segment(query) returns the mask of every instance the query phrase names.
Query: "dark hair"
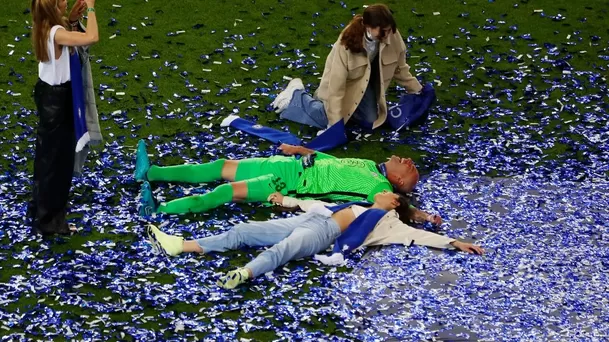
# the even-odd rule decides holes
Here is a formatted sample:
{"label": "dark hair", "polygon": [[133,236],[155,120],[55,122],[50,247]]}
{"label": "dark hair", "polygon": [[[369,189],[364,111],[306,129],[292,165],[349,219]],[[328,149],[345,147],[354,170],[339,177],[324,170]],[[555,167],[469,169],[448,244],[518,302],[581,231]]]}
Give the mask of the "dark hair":
{"label": "dark hair", "polygon": [[363,39],[367,26],[374,28],[379,27],[383,29],[390,26],[394,34],[396,31],[396,24],[391,11],[385,4],[375,4],[367,7],[364,11],[363,15],[355,15],[346,28],[342,31],[341,44],[348,50],[354,53],[364,52]]}
{"label": "dark hair", "polygon": [[273,205],[272,207],[272,211],[275,212],[279,213],[282,212],[296,212],[300,210],[301,210],[301,208],[297,206],[295,207],[287,207],[280,205]]}
{"label": "dark hair", "polygon": [[407,223],[412,219],[415,211],[413,210],[415,209],[410,206],[410,199],[402,194],[398,194],[398,198],[399,206],[394,210],[398,213],[399,218],[402,222]]}

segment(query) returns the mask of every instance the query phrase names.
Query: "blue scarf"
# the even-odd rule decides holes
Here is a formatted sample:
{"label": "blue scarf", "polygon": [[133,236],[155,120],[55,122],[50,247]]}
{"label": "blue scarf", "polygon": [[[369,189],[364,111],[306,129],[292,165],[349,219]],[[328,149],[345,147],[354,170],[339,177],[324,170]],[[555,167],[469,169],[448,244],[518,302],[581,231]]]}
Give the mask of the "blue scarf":
{"label": "blue scarf", "polygon": [[239,118],[235,116],[230,116],[227,121],[222,123],[221,126],[229,126],[247,133],[278,144],[284,143],[294,145],[302,145],[313,150],[320,151],[327,151],[339,146],[346,144],[348,140],[345,131],[344,121],[340,120],[335,124],[326,130],[320,135],[314,138],[307,143],[295,135],[289,132],[277,130],[272,128],[263,126],[247,120]]}
{"label": "blue scarf", "polygon": [[379,163],[381,164],[377,164],[377,168],[380,173],[386,178],[388,178],[387,173],[387,171],[385,163]]}
{"label": "blue scarf", "polygon": [[[378,223],[385,215],[387,211],[375,208],[373,209],[369,209],[355,219],[339,237],[335,241],[332,253],[333,255],[347,253],[352,251],[360,247],[367,237],[374,229]],[[334,206],[325,206],[334,213],[354,205],[358,205],[366,207],[370,207],[372,204],[368,202],[350,202]],[[324,261],[324,256],[316,258],[324,263],[330,264]],[[339,258],[344,261],[344,256]]]}
{"label": "blue scarf", "polygon": [[70,54],[70,63],[71,83],[72,91],[73,111],[74,125],[76,137],[76,152],[80,152],[90,140],[90,136],[87,129],[85,113],[86,108],[85,103],[85,96],[81,66],[80,57],[78,53]]}

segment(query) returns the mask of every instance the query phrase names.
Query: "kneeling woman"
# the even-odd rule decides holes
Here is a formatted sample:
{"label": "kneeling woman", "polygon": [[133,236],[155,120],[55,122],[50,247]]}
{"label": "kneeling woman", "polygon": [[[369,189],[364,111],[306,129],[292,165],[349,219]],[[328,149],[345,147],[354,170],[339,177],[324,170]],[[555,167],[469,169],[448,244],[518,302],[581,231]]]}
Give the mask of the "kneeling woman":
{"label": "kneeling woman", "polygon": [[423,88],[419,81],[410,72],[410,68],[406,61],[406,47],[402,37],[397,29],[395,20],[389,8],[381,3],[367,6],[362,15],[355,15],[339,36],[327,58],[320,84],[313,97],[305,92],[304,84],[298,78],[291,80],[286,89],[279,94],[271,104],[283,118],[324,129],[343,119],[346,124],[351,119],[364,128],[375,129],[381,126],[387,119],[387,104],[385,96],[387,90],[393,80],[406,89],[408,93],[419,93]]}
{"label": "kneeling woman", "polygon": [[324,206],[325,202],[306,200],[301,201],[285,197],[278,193],[271,195],[271,201],[286,206],[290,201],[293,206],[297,206],[308,212],[299,216],[262,222],[251,222],[239,224],[227,232],[215,236],[185,241],[181,237],[168,235],[150,224],[147,229],[148,237],[154,248],[168,255],[174,256],[186,252],[206,253],[215,252],[222,252],[248,246],[253,247],[272,246],[243,267],[229,272],[218,281],[218,285],[227,288],[234,288],[249,279],[257,277],[273,270],[289,261],[310,256],[328,249],[348,229],[357,229],[351,225],[360,216],[371,210],[383,211],[383,216],[369,227],[370,234],[366,234],[362,240],[364,245],[402,244],[408,245],[412,243],[439,248],[454,248],[472,253],[482,254],[484,250],[477,246],[433,233],[410,227],[400,221],[429,217],[434,220],[430,215],[409,207],[406,197],[387,192],[376,194],[374,204],[368,208],[353,204],[348,206]]}

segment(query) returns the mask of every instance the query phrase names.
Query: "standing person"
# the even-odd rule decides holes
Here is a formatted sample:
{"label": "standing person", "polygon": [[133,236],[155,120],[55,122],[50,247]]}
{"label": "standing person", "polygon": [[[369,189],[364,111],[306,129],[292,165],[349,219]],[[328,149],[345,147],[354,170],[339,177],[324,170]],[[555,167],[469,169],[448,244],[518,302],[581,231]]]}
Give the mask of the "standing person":
{"label": "standing person", "polygon": [[[29,205],[28,212],[34,231],[44,234],[69,234],[70,229],[66,221],[66,212],[74,165],[76,139],[74,129],[73,105],[70,69],[70,54],[73,47],[91,45],[98,41],[98,27],[95,10],[95,0],[77,0],[70,13],[69,19],[64,16],[68,5],[66,0],[31,0],[31,10],[33,22],[32,41],[36,57],[39,62],[38,71],[39,78],[35,86],[34,94],[39,120],[37,128],[34,168],[32,200]],[[86,10],[88,17],[86,32],[73,32],[69,30]]]}
{"label": "standing person", "polygon": [[304,85],[300,79],[293,79],[285,90],[276,97],[272,104],[284,118],[323,129],[331,126],[342,119],[346,123],[351,119],[364,128],[373,129],[382,125],[387,120],[387,107],[385,93],[393,79],[410,93],[419,93],[423,89],[417,78],[411,75],[409,66],[406,62],[406,47],[402,37],[396,27],[395,21],[389,8],[383,4],[367,6],[362,15],[355,15],[334,44],[330,53],[327,57],[320,85],[313,97],[304,92]]}

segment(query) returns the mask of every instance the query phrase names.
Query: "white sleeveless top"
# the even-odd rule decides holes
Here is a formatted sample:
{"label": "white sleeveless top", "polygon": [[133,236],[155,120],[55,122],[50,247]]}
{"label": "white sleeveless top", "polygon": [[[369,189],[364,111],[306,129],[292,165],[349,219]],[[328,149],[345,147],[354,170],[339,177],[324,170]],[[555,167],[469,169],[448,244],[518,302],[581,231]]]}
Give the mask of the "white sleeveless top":
{"label": "white sleeveless top", "polygon": [[59,85],[71,80],[70,73],[70,68],[69,49],[66,45],[62,47],[62,53],[60,58],[56,60],[55,56],[54,37],[58,29],[66,29],[60,25],[56,25],[51,28],[47,45],[49,56],[49,61],[45,62],[39,62],[39,70],[38,75],[41,80],[50,85]]}

